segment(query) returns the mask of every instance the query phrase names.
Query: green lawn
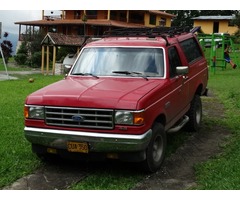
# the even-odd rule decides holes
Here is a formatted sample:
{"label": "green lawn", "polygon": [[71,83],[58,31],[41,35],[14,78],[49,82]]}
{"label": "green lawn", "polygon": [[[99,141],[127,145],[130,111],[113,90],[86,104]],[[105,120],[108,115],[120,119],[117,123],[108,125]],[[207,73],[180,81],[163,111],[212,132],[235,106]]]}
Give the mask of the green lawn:
{"label": "green lawn", "polygon": [[[7,71],[22,71],[29,70],[29,71],[33,68],[29,68],[25,66],[14,66],[14,59],[13,57],[9,59],[9,63],[7,65],[6,63]],[[4,64],[3,60],[2,59],[1,57],[0,59],[0,71],[4,71],[6,70]]]}
{"label": "green lawn", "polygon": [[232,135],[227,142],[228,144],[223,147],[224,152],[220,155],[219,155],[205,163],[196,166],[197,181],[199,185],[196,189],[221,190],[229,189],[236,190],[240,190],[240,167],[240,125],[240,88],[239,90],[240,82],[240,67],[234,70],[228,65],[226,70],[217,69],[215,75],[210,75],[209,88],[215,92],[221,101],[224,105],[226,110],[226,119],[219,119],[219,123],[227,125],[231,131]]}
{"label": "green lawn", "polygon": [[40,165],[39,160],[31,153],[31,149],[30,145],[26,140],[23,133],[24,123],[23,110],[25,98],[31,93],[37,89],[56,81],[62,78],[62,76],[54,76],[32,75],[31,77],[35,78],[35,83],[29,83],[28,80],[30,76],[26,76],[22,77],[18,80],[0,81],[1,96],[0,101],[0,130],[1,134],[0,145],[0,188],[4,186],[9,184],[19,178],[31,172]]}
{"label": "green lawn", "polygon": [[[19,76],[19,80],[14,80],[0,81],[1,94],[0,103],[0,128],[1,132],[0,149],[0,188],[10,184],[19,178],[32,172],[42,164],[37,157],[31,153],[31,146],[25,139],[23,131],[24,126],[23,109],[25,99],[27,95],[38,89],[63,78],[63,76],[44,76],[39,74],[37,75]],[[233,133],[227,145],[223,147],[223,154],[219,155],[205,163],[196,165],[197,182],[200,186],[193,189],[240,189],[240,172],[239,168],[240,156],[240,129],[239,125],[240,117],[240,92],[239,88],[240,82],[240,69],[232,70],[229,65],[226,70],[216,69],[215,74],[210,73],[209,85],[209,89],[214,91],[223,103],[226,109],[226,119],[221,119],[214,121],[209,125],[216,126],[221,123],[226,124]],[[126,169],[115,167],[114,169],[104,168],[96,170],[84,180],[78,184],[71,187],[71,189],[130,189],[145,176],[135,170],[130,168]],[[168,155],[174,152],[176,148],[182,145],[186,136],[185,132],[184,134],[179,133],[170,139],[170,144],[168,148]],[[34,83],[29,83],[28,80],[31,76],[35,79]]]}

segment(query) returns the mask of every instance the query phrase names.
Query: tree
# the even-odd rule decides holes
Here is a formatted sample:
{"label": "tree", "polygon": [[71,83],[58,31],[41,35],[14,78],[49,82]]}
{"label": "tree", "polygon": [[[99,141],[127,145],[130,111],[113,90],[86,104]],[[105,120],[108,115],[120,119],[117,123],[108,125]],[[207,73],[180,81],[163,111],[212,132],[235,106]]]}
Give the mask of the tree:
{"label": "tree", "polygon": [[232,20],[232,24],[238,27],[238,29],[236,33],[234,35],[236,36],[235,41],[237,43],[239,43],[240,41],[239,37],[240,39],[240,12],[238,12],[235,14],[235,18]]}
{"label": "tree", "polygon": [[23,41],[19,48],[16,55],[15,55],[14,59],[18,65],[23,65],[27,64],[28,54],[27,44],[24,40],[24,43]]}
{"label": "tree", "polygon": [[167,12],[175,15],[177,16],[173,19],[172,24],[172,26],[192,26],[193,24],[193,20],[191,18],[199,16],[199,12],[201,11],[193,10],[168,10],[170,11],[165,11]]}
{"label": "tree", "polygon": [[[1,46],[5,60],[5,61],[7,64],[9,59],[11,56],[13,55],[11,55],[13,51],[12,49],[13,45],[12,45],[11,41],[7,40],[8,34],[9,36],[8,32],[5,32],[3,36],[5,39],[2,41]],[[1,54],[0,56],[2,56]]]}
{"label": "tree", "polygon": [[236,25],[238,28],[239,30],[240,28],[240,14],[238,11],[236,14],[235,12],[235,17],[232,21],[232,24]]}
{"label": "tree", "polygon": [[18,64],[25,65],[25,64],[30,66],[31,67],[40,67],[41,65],[41,42],[44,36],[41,32],[37,30],[32,31],[28,29],[24,35],[22,43],[19,48],[15,57],[15,60]]}

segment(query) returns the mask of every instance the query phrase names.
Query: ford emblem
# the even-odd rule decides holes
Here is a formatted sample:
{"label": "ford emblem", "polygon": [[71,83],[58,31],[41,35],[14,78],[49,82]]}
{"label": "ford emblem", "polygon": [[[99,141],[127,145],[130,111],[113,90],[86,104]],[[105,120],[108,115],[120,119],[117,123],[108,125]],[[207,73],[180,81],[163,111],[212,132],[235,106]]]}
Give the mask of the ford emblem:
{"label": "ford emblem", "polygon": [[79,115],[74,115],[73,117],[72,115],[72,120],[76,122],[83,122],[84,121],[84,117],[83,117]]}

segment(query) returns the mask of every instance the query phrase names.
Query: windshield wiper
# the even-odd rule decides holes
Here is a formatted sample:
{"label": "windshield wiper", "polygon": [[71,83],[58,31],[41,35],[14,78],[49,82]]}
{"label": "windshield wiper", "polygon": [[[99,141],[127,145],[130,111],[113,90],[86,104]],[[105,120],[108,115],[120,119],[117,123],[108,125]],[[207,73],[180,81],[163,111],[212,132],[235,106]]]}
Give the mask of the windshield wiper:
{"label": "windshield wiper", "polygon": [[146,75],[142,75],[144,74],[140,72],[136,72],[124,71],[112,71],[112,73],[121,74],[132,75],[136,74],[134,75],[139,75],[145,79],[148,80],[147,76]]}
{"label": "windshield wiper", "polygon": [[112,71],[112,73],[123,74],[125,74],[128,75],[132,73],[129,71]]}
{"label": "windshield wiper", "polygon": [[100,78],[99,77],[91,73],[74,73],[71,75],[75,75],[88,76],[92,76],[96,78]]}

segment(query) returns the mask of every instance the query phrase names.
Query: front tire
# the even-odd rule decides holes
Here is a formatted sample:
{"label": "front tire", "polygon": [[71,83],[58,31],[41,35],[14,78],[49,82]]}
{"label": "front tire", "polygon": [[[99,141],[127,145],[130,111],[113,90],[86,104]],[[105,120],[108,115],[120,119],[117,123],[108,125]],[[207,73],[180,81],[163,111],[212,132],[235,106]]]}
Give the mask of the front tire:
{"label": "front tire", "polygon": [[152,139],[151,140],[146,150],[146,159],[143,164],[144,167],[147,172],[151,172],[152,173],[157,171],[160,167],[164,159],[165,155],[167,142],[166,135],[163,125],[159,123],[155,122],[152,129],[153,133]]}
{"label": "front tire", "polygon": [[46,162],[54,162],[58,159],[58,155],[54,154],[47,153],[46,148],[46,147],[36,144],[32,144],[32,152],[36,154],[36,155],[41,161]]}

